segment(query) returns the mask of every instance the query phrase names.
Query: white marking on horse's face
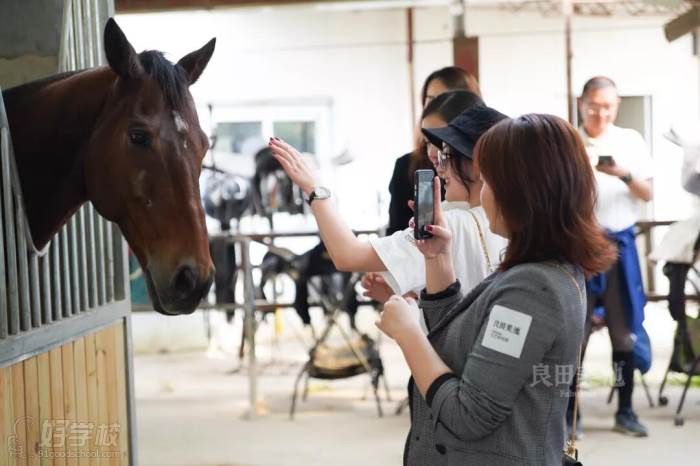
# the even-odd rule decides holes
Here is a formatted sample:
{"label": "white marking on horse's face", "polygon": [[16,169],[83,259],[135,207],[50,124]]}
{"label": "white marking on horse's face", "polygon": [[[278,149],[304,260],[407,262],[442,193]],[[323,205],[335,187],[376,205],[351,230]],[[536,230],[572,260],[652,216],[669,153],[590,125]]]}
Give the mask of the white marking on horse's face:
{"label": "white marking on horse's face", "polygon": [[188,125],[182,117],[177,111],[173,111],[173,116],[174,122],[177,132],[183,136],[183,148],[186,149],[188,148],[187,138],[188,132]]}
{"label": "white marking on horse's face", "polygon": [[145,170],[141,170],[133,177],[132,182],[133,194],[137,197],[145,197],[146,192],[145,189],[145,180],[147,174]]}
{"label": "white marking on horse's face", "polygon": [[173,116],[176,129],[179,133],[182,133],[187,131],[188,127],[186,123],[182,117],[177,111],[173,111]]}

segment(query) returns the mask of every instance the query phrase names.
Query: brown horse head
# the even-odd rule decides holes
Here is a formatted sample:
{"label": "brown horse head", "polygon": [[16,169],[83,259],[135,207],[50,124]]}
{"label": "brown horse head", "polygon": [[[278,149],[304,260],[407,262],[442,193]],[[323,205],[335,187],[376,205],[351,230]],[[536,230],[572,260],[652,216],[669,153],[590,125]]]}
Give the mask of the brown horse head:
{"label": "brown horse head", "polygon": [[210,255],[204,213],[201,205],[198,182],[202,160],[208,148],[208,140],[200,126],[192,97],[188,89],[201,75],[214,51],[215,39],[173,64],[156,51],[147,51],[137,54],[115,21],[109,19],[104,34],[106,57],[112,71],[117,75],[112,84],[85,150],[84,166],[87,198],[92,202],[100,214],[119,225],[129,245],[138,258],[145,275],[151,299],[156,310],[167,315],[191,313],[209,290],[213,277],[213,266]]}

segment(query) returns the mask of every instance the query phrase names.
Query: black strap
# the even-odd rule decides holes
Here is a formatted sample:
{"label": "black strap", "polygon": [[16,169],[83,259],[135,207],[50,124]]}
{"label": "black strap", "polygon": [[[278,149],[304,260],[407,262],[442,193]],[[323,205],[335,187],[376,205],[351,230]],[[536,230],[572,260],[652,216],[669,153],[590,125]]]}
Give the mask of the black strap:
{"label": "black strap", "polygon": [[457,379],[457,376],[452,372],[447,372],[437,377],[431,384],[427,391],[425,400],[430,408],[433,400],[437,392],[441,387],[444,383],[451,379]]}

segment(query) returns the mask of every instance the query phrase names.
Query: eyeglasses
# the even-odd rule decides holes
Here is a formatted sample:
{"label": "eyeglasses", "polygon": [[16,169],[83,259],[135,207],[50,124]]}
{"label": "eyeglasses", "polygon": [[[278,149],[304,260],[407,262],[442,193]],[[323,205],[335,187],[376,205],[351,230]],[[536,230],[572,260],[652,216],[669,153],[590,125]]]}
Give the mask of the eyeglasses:
{"label": "eyeglasses", "polygon": [[614,113],[618,105],[612,104],[603,105],[586,103],[584,106],[584,110],[587,115],[594,115],[603,114],[608,115]]}
{"label": "eyeglasses", "polygon": [[450,146],[443,142],[442,148],[438,148],[437,154],[438,166],[439,169],[444,171],[447,167],[447,160],[452,157],[452,150]]}

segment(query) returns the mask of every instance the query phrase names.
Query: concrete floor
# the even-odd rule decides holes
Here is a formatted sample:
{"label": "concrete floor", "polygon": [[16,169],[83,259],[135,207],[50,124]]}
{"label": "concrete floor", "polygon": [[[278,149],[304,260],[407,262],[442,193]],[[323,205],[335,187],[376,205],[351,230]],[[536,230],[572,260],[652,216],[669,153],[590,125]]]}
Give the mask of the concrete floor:
{"label": "concrete floor", "polygon": [[[408,415],[394,416],[394,408],[403,395],[408,373],[398,349],[391,341],[383,340],[381,347],[393,401],[384,403],[386,417],[378,418],[373,398],[362,399],[368,392],[367,376],[332,382],[312,381],[308,402],[300,403],[294,422],[287,417],[294,379],[304,359],[304,351],[299,341],[285,334],[277,345],[270,344],[265,325],[261,329],[259,390],[262,400],[257,409],[263,414],[249,421],[248,383],[245,371],[230,373],[239,363],[231,354],[208,351],[135,356],[138,429],[138,454],[141,466],[290,466],[400,465]],[[585,420],[585,435],[579,446],[585,466],[700,464],[700,456],[694,447],[700,435],[700,389],[691,389],[685,407],[686,421],[684,427],[673,427],[673,417],[681,389],[676,383],[668,388],[670,406],[650,408],[639,383],[635,392],[635,408],[651,432],[648,439],[628,438],[611,431],[615,407],[605,403],[609,388],[601,385],[610,377],[610,349],[605,330],[593,335],[584,370],[585,388],[581,394]],[[655,352],[655,364],[646,378],[656,399],[659,384],[668,360],[673,326],[665,309],[652,307],[648,313],[647,327],[650,332]],[[366,312],[361,323],[369,332],[373,316]]]}

